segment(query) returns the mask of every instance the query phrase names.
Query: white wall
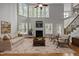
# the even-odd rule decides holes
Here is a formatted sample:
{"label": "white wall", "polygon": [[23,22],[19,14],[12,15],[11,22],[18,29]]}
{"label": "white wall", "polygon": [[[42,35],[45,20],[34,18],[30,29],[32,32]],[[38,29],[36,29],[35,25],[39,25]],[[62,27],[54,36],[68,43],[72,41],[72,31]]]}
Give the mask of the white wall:
{"label": "white wall", "polygon": [[[15,34],[17,30],[17,4],[14,3],[0,3],[0,21],[7,21],[11,23],[11,32],[12,34]],[[0,31],[0,34],[1,34],[1,31]],[[0,24],[2,23],[0,22]],[[2,30],[0,29],[0,30]]]}
{"label": "white wall", "polygon": [[72,4],[70,3],[64,3],[64,11],[72,11],[72,6],[71,8]]}
{"label": "white wall", "polygon": [[62,28],[62,33],[60,34],[64,34],[64,4],[50,4],[50,12],[49,10],[50,14],[50,21],[51,19],[50,23],[51,21],[54,25],[53,29],[54,27],[54,31],[53,31],[55,35],[57,32],[57,26],[55,25],[60,24],[61,24]]}
{"label": "white wall", "polygon": [[[57,33],[56,29],[57,31],[57,26],[55,25],[60,24],[62,25],[62,33],[61,33],[63,36],[64,32],[64,4],[60,4],[56,3],[58,4],[49,4],[49,13],[50,17],[48,19],[42,18],[37,19],[39,18],[26,18],[24,19],[23,17],[19,16],[18,15],[18,20],[19,22],[23,22],[24,21],[24,23],[26,19],[26,23],[27,22],[31,22],[32,23],[33,33],[35,37],[35,32],[36,28],[35,27],[35,23],[36,21],[40,21],[40,20],[44,22],[42,23],[52,23],[53,25],[53,33],[56,34]],[[44,27],[43,30],[45,30]],[[22,19],[23,21],[21,21]],[[45,33],[44,32],[44,34],[45,34]]]}

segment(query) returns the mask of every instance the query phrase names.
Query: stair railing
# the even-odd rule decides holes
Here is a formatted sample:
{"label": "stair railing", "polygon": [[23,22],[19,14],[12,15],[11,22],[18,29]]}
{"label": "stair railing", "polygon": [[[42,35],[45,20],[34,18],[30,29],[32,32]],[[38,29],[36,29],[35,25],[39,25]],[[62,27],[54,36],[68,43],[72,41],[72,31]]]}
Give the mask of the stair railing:
{"label": "stair railing", "polygon": [[72,30],[76,30],[76,29],[79,25],[79,13],[74,19],[64,30],[64,34],[70,34],[70,33],[74,31]]}

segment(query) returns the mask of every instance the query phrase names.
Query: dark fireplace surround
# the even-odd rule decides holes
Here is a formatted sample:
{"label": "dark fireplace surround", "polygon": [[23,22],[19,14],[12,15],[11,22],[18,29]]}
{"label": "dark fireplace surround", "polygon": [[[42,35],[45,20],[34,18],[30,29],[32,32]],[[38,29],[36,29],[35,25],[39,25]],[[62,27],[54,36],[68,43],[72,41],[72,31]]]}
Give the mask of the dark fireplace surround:
{"label": "dark fireplace surround", "polygon": [[33,41],[33,46],[45,46],[45,41],[43,35],[43,30],[39,30],[41,29],[39,28],[43,28],[43,22],[41,21],[36,21],[36,28],[40,29],[38,30],[36,30],[36,36]]}
{"label": "dark fireplace surround", "polygon": [[45,46],[45,41],[43,35],[43,30],[36,30],[36,36],[33,41],[33,46]]}
{"label": "dark fireplace surround", "polygon": [[36,30],[36,37],[43,37],[43,30]]}

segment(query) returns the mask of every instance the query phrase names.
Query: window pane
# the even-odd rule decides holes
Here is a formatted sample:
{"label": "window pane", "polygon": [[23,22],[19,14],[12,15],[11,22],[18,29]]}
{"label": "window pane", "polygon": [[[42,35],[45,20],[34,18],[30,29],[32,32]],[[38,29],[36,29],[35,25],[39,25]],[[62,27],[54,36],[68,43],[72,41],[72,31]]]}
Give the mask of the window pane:
{"label": "window pane", "polygon": [[23,9],[22,4],[18,4],[18,12],[19,10],[18,14],[20,15],[23,15]]}
{"label": "window pane", "polygon": [[61,35],[62,31],[62,27],[61,24],[57,24],[57,33]]}
{"label": "window pane", "polygon": [[38,6],[38,17],[40,17],[40,12],[41,10]]}
{"label": "window pane", "polygon": [[20,24],[19,25],[19,31],[20,33],[24,33],[25,32],[25,28],[24,25],[26,24],[22,23]]}
{"label": "window pane", "polygon": [[28,34],[28,23],[23,23],[19,24],[18,32],[22,34]]}
{"label": "window pane", "polygon": [[18,6],[18,14],[22,16],[26,16],[27,18],[27,5],[23,3],[19,3]]}
{"label": "window pane", "polygon": [[38,8],[36,8],[36,17],[38,17]]}
{"label": "window pane", "polygon": [[42,8],[42,12],[41,16],[44,17],[45,17],[45,7]]}
{"label": "window pane", "polygon": [[53,32],[53,26],[51,22],[51,24],[47,23],[45,25],[45,34],[52,34]]}
{"label": "window pane", "polygon": [[27,17],[27,5],[25,4],[23,4],[23,15]]}
{"label": "window pane", "polygon": [[28,34],[28,23],[25,23],[25,29],[26,27],[25,34]]}
{"label": "window pane", "polygon": [[32,16],[33,18],[35,14],[34,7],[32,7]]}
{"label": "window pane", "polygon": [[33,17],[33,13],[34,11],[33,10],[33,6],[29,6],[29,17]]}
{"label": "window pane", "polygon": [[[27,17],[29,15],[29,17],[49,17],[49,7],[48,6],[38,7],[36,9],[34,5],[29,5],[29,9],[27,7],[28,5],[24,3],[19,3],[18,6],[18,13],[19,15]],[[29,14],[27,14],[28,12],[27,11],[29,10]]]}
{"label": "window pane", "polygon": [[42,13],[43,8],[41,9],[40,7],[40,17],[42,17],[42,15],[43,11]]}
{"label": "window pane", "polygon": [[49,17],[49,7],[46,7],[46,17]]}
{"label": "window pane", "polygon": [[36,17],[37,13],[36,15],[37,9],[38,8],[34,8],[34,17]]}

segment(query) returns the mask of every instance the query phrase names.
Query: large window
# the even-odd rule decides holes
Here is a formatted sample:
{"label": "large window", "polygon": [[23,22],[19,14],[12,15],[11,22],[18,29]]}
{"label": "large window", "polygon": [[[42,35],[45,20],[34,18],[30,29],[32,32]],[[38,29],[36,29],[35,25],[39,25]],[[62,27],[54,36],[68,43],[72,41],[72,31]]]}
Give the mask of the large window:
{"label": "large window", "polygon": [[43,6],[42,8],[38,7],[35,8],[35,5],[28,5],[25,3],[19,3],[18,6],[18,13],[19,15],[27,17],[27,16],[30,17],[43,17],[48,18],[49,16],[49,6]]}
{"label": "large window", "polygon": [[20,23],[19,26],[18,30],[20,30],[18,32],[22,34],[28,34],[28,23]]}
{"label": "large window", "polygon": [[57,24],[56,28],[57,26],[57,33],[61,35],[62,33],[62,25],[61,24]]}
{"label": "large window", "polygon": [[51,23],[45,23],[45,34],[53,34],[53,24]]}
{"label": "large window", "polygon": [[25,24],[24,23],[20,23],[19,26],[18,31],[19,29],[19,33],[24,33],[25,31]]}
{"label": "large window", "polygon": [[38,7],[36,8],[32,5],[30,5],[29,8],[29,17],[49,17],[49,7],[47,6],[45,7],[44,5],[42,8]]}
{"label": "large window", "polygon": [[18,15],[23,15],[23,6],[22,8],[23,5],[22,4],[18,4]]}
{"label": "large window", "polygon": [[33,17],[33,6],[29,6],[29,17]]}
{"label": "large window", "polygon": [[19,3],[21,4],[18,4],[18,15],[24,16],[27,17],[27,5],[23,3]]}

